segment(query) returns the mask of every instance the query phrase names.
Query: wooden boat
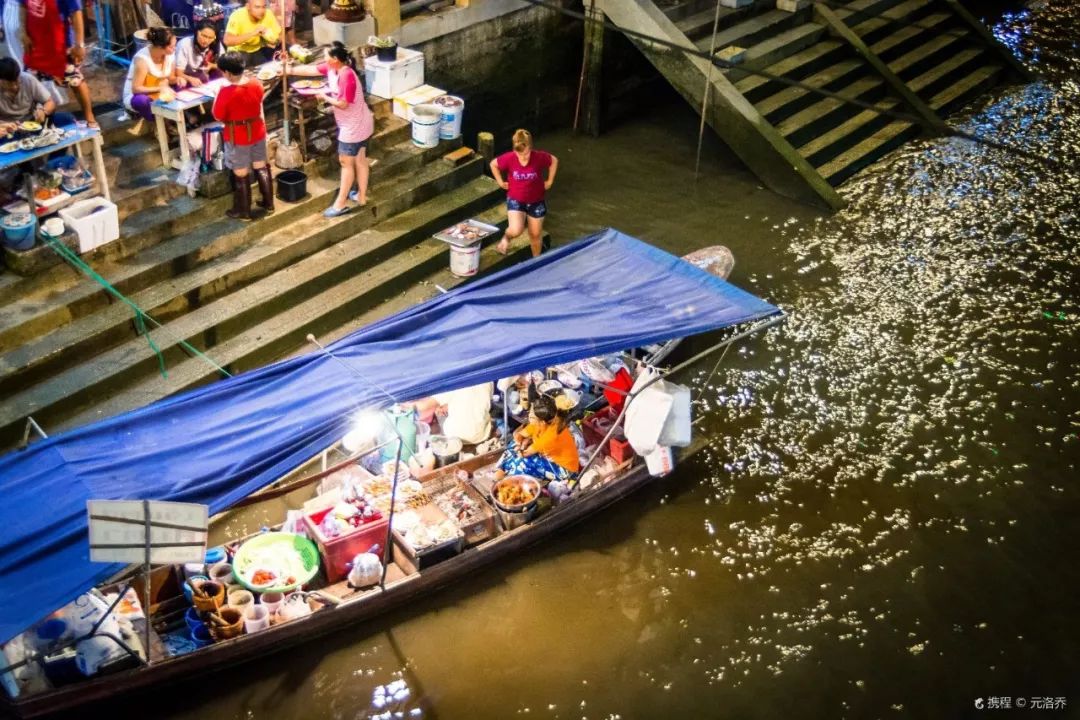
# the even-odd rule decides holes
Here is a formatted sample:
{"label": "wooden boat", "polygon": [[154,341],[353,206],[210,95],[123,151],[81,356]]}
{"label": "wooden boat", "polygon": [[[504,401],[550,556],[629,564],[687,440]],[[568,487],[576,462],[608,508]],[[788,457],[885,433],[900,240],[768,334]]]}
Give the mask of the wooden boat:
{"label": "wooden boat", "polygon": [[[374,404],[396,397],[413,398],[605,353],[746,323],[757,323],[709,350],[716,350],[784,319],[779,309],[646,244],[609,230],[432,300],[360,331],[333,347],[350,361],[326,350],[235,377],[157,405],[37,443],[21,453],[0,458],[0,479],[10,491],[7,506],[0,506],[0,520],[13,529],[8,547],[22,543],[16,556],[0,556],[0,570],[16,581],[48,566],[65,574],[65,584],[91,588],[107,575],[85,562],[86,536],[75,531],[86,522],[85,502],[99,482],[112,489],[124,477],[132,489],[146,487],[145,476],[163,461],[175,461],[188,475],[177,480],[166,476],[137,499],[204,500],[216,514],[275,481],[342,437],[341,418],[362,400]],[[344,583],[324,585],[310,599],[312,614],[171,657],[150,632],[149,664],[3,701],[8,710],[24,718],[52,713],[164,684],[268,654],[373,617],[468,576],[582,520],[654,480],[640,460],[585,488],[532,520],[431,565],[419,567],[394,557],[382,586],[356,591]],[[15,597],[9,592],[0,599],[0,639],[11,638],[75,596],[58,592],[48,597]],[[151,574],[150,626],[167,626],[185,606],[173,566],[165,566]],[[411,347],[438,348],[438,354],[422,358],[423,377],[399,377],[400,361]],[[58,518],[76,527],[60,539],[36,537],[46,518],[55,528]],[[450,466],[427,480],[436,481],[460,469],[473,470],[495,459],[487,455]],[[41,483],[70,488],[73,499],[58,494],[49,508],[40,508]],[[562,316],[547,323],[551,337],[537,337],[537,308]],[[132,456],[128,444],[131,437],[151,438],[154,446]],[[492,338],[492,327],[523,333],[520,341]],[[562,306],[580,296],[583,302],[603,302],[587,311]],[[206,455],[192,456],[195,441],[207,443]],[[541,298],[530,294],[534,283],[548,288]],[[249,443],[236,443],[237,427],[248,433]],[[474,355],[486,358],[487,366],[470,367]],[[53,553],[49,566],[33,551]],[[83,455],[93,458],[87,467],[77,462]],[[70,565],[57,570],[55,557]]]}
{"label": "wooden boat", "polygon": [[[174,657],[151,657],[151,664],[17,699],[5,699],[8,710],[20,717],[33,717],[66,711],[99,701],[115,699],[127,693],[170,684],[224,667],[263,657],[352,625],[362,623],[468,577],[502,560],[518,557],[524,549],[559,533],[656,480],[640,460],[611,480],[582,492],[572,500],[554,507],[531,522],[501,534],[429,568],[406,574],[396,565],[391,565],[385,589],[353,590],[344,582],[324,587],[323,592],[339,601],[337,605],[327,603],[308,616],[275,625],[263,631],[217,642],[187,654]],[[155,581],[163,588],[171,587],[176,593],[170,598],[163,598],[151,608],[152,615],[175,599],[183,600],[176,581],[169,582],[173,569],[168,567],[155,570]],[[478,463],[475,459],[444,468],[446,474]],[[689,456],[701,446],[700,442],[680,452],[681,459]],[[479,462],[488,462],[494,458],[484,456]]]}

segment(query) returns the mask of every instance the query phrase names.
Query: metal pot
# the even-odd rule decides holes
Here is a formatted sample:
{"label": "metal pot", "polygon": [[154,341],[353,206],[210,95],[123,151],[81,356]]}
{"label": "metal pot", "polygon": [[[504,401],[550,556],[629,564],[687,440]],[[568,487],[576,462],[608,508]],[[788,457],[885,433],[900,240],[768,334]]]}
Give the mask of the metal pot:
{"label": "metal pot", "polygon": [[441,435],[431,435],[429,438],[429,446],[435,456],[436,466],[440,468],[454,463],[458,461],[462,447],[462,441],[457,437]]}

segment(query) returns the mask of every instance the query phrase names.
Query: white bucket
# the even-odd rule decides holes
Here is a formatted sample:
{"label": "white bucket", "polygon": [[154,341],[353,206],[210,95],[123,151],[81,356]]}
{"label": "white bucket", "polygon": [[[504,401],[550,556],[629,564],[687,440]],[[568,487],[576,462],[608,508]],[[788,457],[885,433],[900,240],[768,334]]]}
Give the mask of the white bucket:
{"label": "white bucket", "polygon": [[412,128],[412,139],[414,144],[420,147],[427,148],[436,147],[439,142],[439,129],[442,119],[442,108],[429,104],[416,106],[413,111]]}
{"label": "white bucket", "polygon": [[453,274],[460,277],[465,277],[474,275],[478,272],[480,257],[480,253],[481,247],[479,242],[475,244],[463,247],[455,245],[450,245],[450,269]]}
{"label": "white bucket", "polygon": [[449,94],[438,98],[433,102],[441,108],[441,121],[439,134],[440,140],[452,140],[461,136],[462,121],[465,102],[460,98]]}

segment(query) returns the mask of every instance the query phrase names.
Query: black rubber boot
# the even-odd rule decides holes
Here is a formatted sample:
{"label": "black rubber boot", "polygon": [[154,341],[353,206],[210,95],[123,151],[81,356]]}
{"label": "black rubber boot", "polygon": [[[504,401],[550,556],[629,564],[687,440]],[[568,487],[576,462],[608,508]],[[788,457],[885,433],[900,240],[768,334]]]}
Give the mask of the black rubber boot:
{"label": "black rubber boot", "polygon": [[257,180],[261,195],[261,200],[260,204],[267,214],[271,214],[275,211],[274,202],[273,189],[271,171],[269,167],[265,167],[254,170]]}
{"label": "black rubber boot", "polygon": [[251,204],[251,190],[250,179],[247,177],[236,177],[236,182],[234,185],[234,191],[235,205],[234,209],[226,213],[229,217],[246,221],[258,219],[263,216],[265,211],[261,208],[252,209]]}

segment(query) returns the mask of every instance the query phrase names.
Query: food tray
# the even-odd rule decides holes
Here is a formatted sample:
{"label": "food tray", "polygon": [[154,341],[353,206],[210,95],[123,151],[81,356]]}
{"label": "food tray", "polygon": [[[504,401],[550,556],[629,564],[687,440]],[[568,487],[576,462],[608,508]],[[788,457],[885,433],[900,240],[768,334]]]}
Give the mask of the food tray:
{"label": "food tray", "polygon": [[499,524],[491,505],[471,483],[464,483],[452,476],[439,478],[425,484],[425,489],[435,498],[459,488],[463,490],[476,504],[479,509],[479,515],[470,520],[460,520],[452,518],[458,525],[464,536],[464,544],[468,547],[472,547],[496,536],[499,532]]}
{"label": "food tray", "polygon": [[[470,219],[463,222],[457,223],[432,236],[438,240],[460,247],[469,247],[498,232],[500,228],[474,219]],[[476,231],[476,237],[465,238],[460,235],[460,231],[467,229],[466,225]]]}
{"label": "food tray", "polygon": [[[393,529],[393,561],[409,575],[427,568],[460,553],[464,545],[464,537],[460,534],[454,538],[416,550],[411,545],[398,530]],[[416,509],[417,514],[431,522],[440,522],[446,519],[446,515],[434,504],[429,503]]]}

